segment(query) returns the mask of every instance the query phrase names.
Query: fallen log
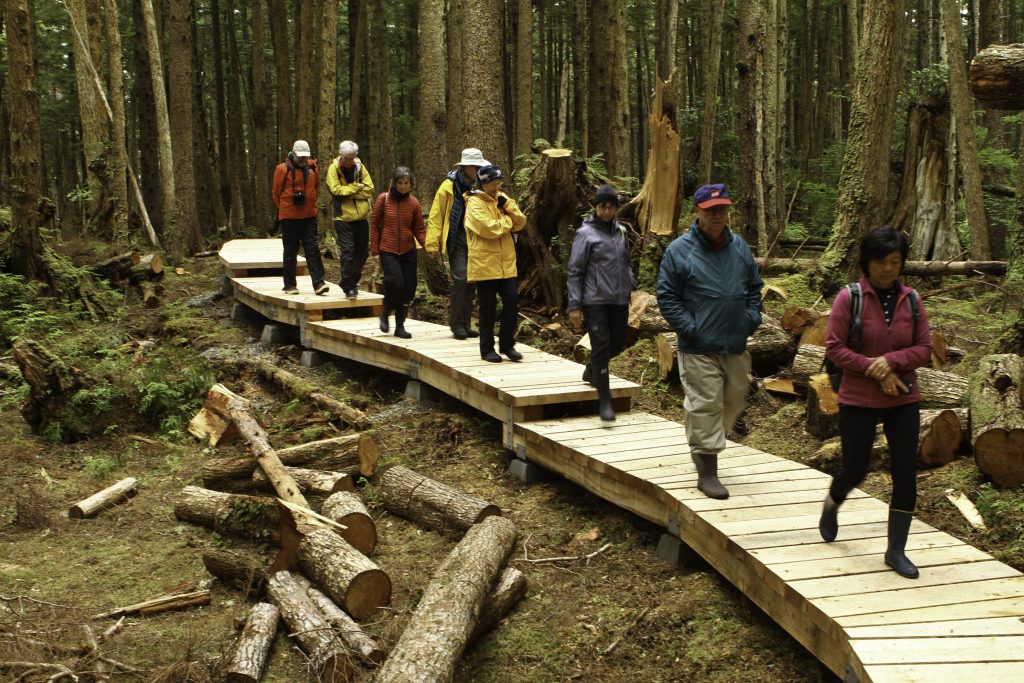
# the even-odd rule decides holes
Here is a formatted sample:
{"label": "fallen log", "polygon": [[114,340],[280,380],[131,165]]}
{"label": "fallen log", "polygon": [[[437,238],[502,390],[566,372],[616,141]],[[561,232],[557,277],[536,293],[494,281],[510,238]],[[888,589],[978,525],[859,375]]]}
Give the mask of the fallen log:
{"label": "fallen log", "polygon": [[836,393],[833,391],[826,374],[822,373],[811,376],[807,388],[806,413],[806,428],[809,433],[820,440],[827,439],[838,434],[838,420],[839,406]]}
{"label": "fallen log", "polygon": [[300,587],[304,590],[311,601],[335,630],[340,640],[349,650],[370,663],[378,665],[384,661],[386,654],[377,644],[375,640],[362,629],[359,624],[334,603],[329,597],[315,587],[303,575],[293,573],[292,577]]}
{"label": "fallen log", "polygon": [[321,681],[343,683],[350,680],[355,673],[355,666],[329,624],[289,571],[278,571],[267,582],[267,596],[279,610],[281,617],[291,631],[290,636],[294,638],[309,658],[312,666]]}
{"label": "fallen log", "polygon": [[[349,474],[353,478],[373,476],[379,457],[379,447],[375,439],[367,432],[345,435],[294,446],[275,451],[285,466],[307,465],[326,470]],[[258,463],[250,454],[209,460],[201,466],[200,473],[205,486],[214,487],[234,479],[248,478]]]}
{"label": "fallen log", "polygon": [[234,549],[210,548],[203,552],[202,559],[204,566],[209,573],[224,581],[231,583],[243,591],[247,596],[252,597],[260,595],[264,589],[267,578],[266,567],[270,564],[269,560],[256,553]]}
{"label": "fallen log", "polygon": [[1024,384],[1024,358],[1011,354],[986,356],[982,359],[977,372],[972,376],[970,397],[971,405],[971,436],[975,459],[979,469],[1000,486],[1015,487],[1024,482],[1024,400],[1021,395]]}
{"label": "fallen log", "polygon": [[[347,473],[332,472],[310,469],[291,467],[283,468],[295,481],[302,492],[323,495],[329,495],[342,491],[354,491],[355,487],[351,476]],[[252,481],[258,487],[266,487],[270,482],[261,468],[252,472]]]}
{"label": "fallen log", "polygon": [[[1003,276],[1006,272],[1006,261],[906,261],[902,272],[903,276],[938,276],[982,274]],[[767,277],[804,272],[808,272],[818,265],[818,259],[789,259],[756,257],[755,260],[763,277]]]}
{"label": "fallen log", "polygon": [[198,606],[210,605],[211,597],[210,591],[206,589],[192,592],[167,595],[93,615],[90,619],[116,618],[124,616],[148,616],[175,610]]}
{"label": "fallen log", "polygon": [[461,492],[402,466],[394,466],[380,475],[376,483],[376,488],[386,508],[395,515],[415,522],[427,528],[444,533],[462,532],[490,516],[501,516],[500,507],[476,497]]}
{"label": "fallen log", "polygon": [[375,523],[360,499],[355,493],[347,491],[332,494],[324,503],[322,510],[324,516],[346,527],[340,534],[345,540],[357,550],[367,556],[372,555],[377,542],[377,533]]}
{"label": "fallen log", "polygon": [[138,251],[131,251],[111,257],[89,268],[100,278],[113,282],[122,281],[128,279],[131,269],[140,262],[141,257]]}
{"label": "fallen log", "polygon": [[259,602],[251,609],[242,632],[238,640],[237,647],[226,672],[226,682],[231,683],[257,683],[261,677],[268,653],[276,633],[280,612],[272,603]]}
{"label": "fallen log", "polygon": [[1024,110],[1024,43],[1004,45],[992,45],[978,52],[971,61],[969,75],[969,85],[974,96],[982,106],[988,109],[1005,110]]}
{"label": "fallen log", "polygon": [[300,570],[347,612],[358,620],[371,615],[376,609],[389,605],[391,597],[391,580],[379,567],[335,533],[326,529],[317,529],[306,534],[298,543],[296,555]]}
{"label": "fallen log", "polygon": [[133,284],[141,284],[148,281],[158,280],[164,278],[164,263],[161,255],[157,253],[151,253],[140,258],[137,264],[131,268],[128,273],[128,279]]}
{"label": "fallen log", "polygon": [[208,527],[221,534],[238,536],[258,541],[280,544],[280,536],[278,530],[280,515],[277,503],[273,498],[219,492],[192,486],[185,486],[175,502],[174,512],[177,519]]}
{"label": "fallen log", "polygon": [[474,642],[488,633],[509,614],[525,596],[527,589],[527,581],[525,575],[519,570],[513,567],[506,567],[501,574],[482,605],[479,617],[472,633],[469,638],[470,643]]}
{"label": "fallen log", "polygon": [[238,364],[244,367],[250,367],[261,377],[274,383],[296,398],[312,400],[318,408],[332,413],[339,419],[354,428],[361,429],[369,426],[369,418],[365,413],[321,392],[315,383],[287,371],[279,368],[269,362],[260,360],[243,360],[239,359]]}
{"label": "fallen log", "polygon": [[228,403],[235,394],[219,383],[214,385],[209,389],[203,405],[197,414],[191,419],[187,429],[188,433],[201,440],[206,440],[209,447],[213,448],[218,447],[229,442],[238,436],[238,430],[231,418]]}
{"label": "fallen log", "polygon": [[[747,350],[751,356],[752,369],[755,374],[762,376],[774,374],[781,367],[787,366],[792,359],[794,343],[793,337],[784,331],[776,319],[765,315],[762,324],[747,341]],[[662,332],[655,336],[659,377],[663,381],[671,378],[673,374],[678,375],[678,359],[677,334],[673,332]]]}
{"label": "fallen log", "polygon": [[482,606],[515,544],[516,531],[512,522],[502,517],[492,516],[473,526],[435,572],[406,628],[379,672],[376,680],[382,683],[397,681],[415,681],[420,682],[449,681],[479,618]]}
{"label": "fallen log", "polygon": [[100,511],[116,504],[121,501],[136,496],[138,485],[136,478],[128,477],[73,505],[68,512],[69,517],[73,519],[80,519],[92,517]]}
{"label": "fallen log", "polygon": [[662,315],[655,295],[641,290],[634,290],[631,294],[628,312],[628,327],[640,335],[649,335],[674,331],[671,326]]}
{"label": "fallen log", "polygon": [[935,467],[947,464],[954,460],[969,431],[969,408],[956,408],[954,409],[921,410],[921,435],[918,451],[918,461],[922,467]]}

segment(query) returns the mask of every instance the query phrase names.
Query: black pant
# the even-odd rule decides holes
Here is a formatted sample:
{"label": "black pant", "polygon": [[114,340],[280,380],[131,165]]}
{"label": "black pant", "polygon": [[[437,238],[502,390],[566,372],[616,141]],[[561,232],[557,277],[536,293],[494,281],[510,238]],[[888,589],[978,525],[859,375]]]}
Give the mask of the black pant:
{"label": "black pant", "polygon": [[417,253],[415,248],[403,254],[397,254],[386,252],[380,252],[380,263],[383,271],[384,287],[384,306],[386,311],[391,311],[408,304],[415,297],[417,268]]}
{"label": "black pant", "polygon": [[918,442],[920,427],[920,407],[918,402],[892,408],[880,409],[840,405],[839,428],[842,445],[842,463],[830,486],[830,495],[837,504],[843,502],[850,491],[862,482],[867,472],[878,421],[882,422],[890,455],[890,465],[893,487],[890,508],[913,513],[916,503],[916,475]]}
{"label": "black pant", "polygon": [[516,328],[518,324],[517,281],[515,277],[480,281],[476,283],[479,301],[479,338],[481,355],[494,351],[494,327],[496,315],[497,297],[501,296],[502,304],[499,337],[499,350],[506,351],[514,348]]}
{"label": "black pant", "polygon": [[584,320],[590,339],[591,346],[590,365],[595,375],[607,369],[610,359],[615,357],[624,349],[626,340],[628,316],[628,305],[583,305]]}
{"label": "black pant", "polygon": [[340,287],[346,292],[357,289],[361,274],[369,253],[369,225],[367,220],[353,221],[349,222],[336,220],[334,222],[337,239],[340,250],[341,272]]}
{"label": "black pant", "polygon": [[450,328],[453,332],[460,328],[470,330],[474,295],[477,289],[476,284],[467,282],[468,262],[468,248],[464,239],[450,239],[448,254],[451,282],[449,306],[449,322]]}
{"label": "black pant", "polygon": [[279,222],[282,237],[283,249],[283,270],[284,288],[296,287],[297,256],[300,243],[302,244],[309,273],[314,289],[324,282],[324,268],[318,244],[318,233],[316,217],[301,219],[284,219]]}

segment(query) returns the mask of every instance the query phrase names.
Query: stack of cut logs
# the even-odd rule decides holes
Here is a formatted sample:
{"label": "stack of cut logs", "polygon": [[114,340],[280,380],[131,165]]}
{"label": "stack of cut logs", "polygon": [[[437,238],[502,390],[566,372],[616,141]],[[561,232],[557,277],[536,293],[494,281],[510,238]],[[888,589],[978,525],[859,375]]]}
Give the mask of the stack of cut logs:
{"label": "stack of cut logs", "polygon": [[[200,472],[205,488],[185,486],[175,503],[176,518],[215,529],[219,533],[272,544],[280,549],[272,563],[255,551],[212,549],[204,553],[203,562],[210,573],[241,588],[255,603],[245,623],[226,677],[230,681],[258,681],[280,619],[323,681],[350,681],[360,669],[379,668],[375,681],[449,681],[465,647],[504,618],[526,593],[525,575],[506,564],[515,544],[517,532],[498,507],[397,465],[377,473],[378,446],[370,434],[361,432],[274,451],[246,400],[215,384],[189,428],[194,435],[219,445],[238,435],[248,443],[250,454],[207,461]],[[389,653],[357,623],[391,604],[391,578],[370,559],[378,541],[376,525],[355,490],[356,478],[373,479],[375,492],[389,512],[439,532],[462,538],[436,571],[403,633]],[[213,489],[273,489],[276,498]],[[327,496],[318,512],[312,509],[304,494]]]}
{"label": "stack of cut logs", "polygon": [[[925,466],[937,466],[952,462],[961,451],[972,450],[979,468],[998,485],[1012,487],[1024,482],[1024,361],[1017,355],[994,355],[983,358],[978,371],[969,378],[944,370],[962,351],[948,347],[941,331],[933,330],[932,368],[919,368],[916,373],[922,399],[919,462]],[[759,376],[772,375],[783,368],[782,376],[765,378],[765,389],[797,397],[806,396],[808,432],[822,440],[837,435],[838,402],[823,369],[828,314],[801,307],[789,307],[780,320],[765,315],[763,323],[748,342],[755,374]],[[655,334],[659,375],[663,380],[676,376],[677,356],[676,336],[658,310],[656,300],[651,295],[639,292],[644,299],[637,305],[631,305],[631,316],[640,331]],[[884,447],[884,437],[879,433],[879,447]]]}
{"label": "stack of cut logs", "polygon": [[96,275],[118,286],[134,286],[139,288],[146,308],[155,308],[159,306],[163,288],[160,282],[164,276],[164,265],[162,257],[158,252],[142,255],[135,250],[109,258],[91,268]]}

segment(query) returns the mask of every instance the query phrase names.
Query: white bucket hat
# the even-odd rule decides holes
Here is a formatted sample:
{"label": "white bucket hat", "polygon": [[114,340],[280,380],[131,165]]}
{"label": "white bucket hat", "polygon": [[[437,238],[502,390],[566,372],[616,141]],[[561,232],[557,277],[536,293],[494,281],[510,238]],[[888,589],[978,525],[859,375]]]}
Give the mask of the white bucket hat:
{"label": "white bucket hat", "polygon": [[461,161],[456,164],[458,166],[473,166],[480,167],[490,165],[490,162],[484,159],[481,151],[476,148],[467,148],[462,151]]}
{"label": "white bucket hat", "polygon": [[303,140],[297,140],[293,146],[292,151],[296,157],[311,157],[310,147],[307,141]]}

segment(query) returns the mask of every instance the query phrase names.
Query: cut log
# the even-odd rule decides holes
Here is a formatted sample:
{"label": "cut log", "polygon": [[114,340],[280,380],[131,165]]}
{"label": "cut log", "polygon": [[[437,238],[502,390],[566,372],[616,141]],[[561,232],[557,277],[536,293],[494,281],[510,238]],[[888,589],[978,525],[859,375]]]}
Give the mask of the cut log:
{"label": "cut log", "polygon": [[68,514],[71,519],[80,519],[92,517],[100,511],[121,501],[136,496],[138,484],[136,478],[128,477],[77,503],[70,508]]}
{"label": "cut log", "polygon": [[297,553],[298,564],[304,574],[308,577],[340,606],[356,619],[366,618],[379,608],[388,606],[391,598],[391,582],[389,576],[374,563],[336,534],[326,529],[317,529],[305,535],[298,544]]}
{"label": "cut log", "polygon": [[375,679],[380,682],[406,681],[431,682],[449,681],[478,620],[482,606],[515,544],[516,532],[513,523],[502,517],[492,516],[473,526],[437,570],[404,631]]}
{"label": "cut log", "polygon": [[786,308],[781,319],[781,327],[786,331],[795,336],[799,336],[819,318],[821,317],[821,313],[811,308],[796,306],[791,306]]}
{"label": "cut log", "polygon": [[[765,315],[762,323],[748,340],[747,349],[751,356],[752,369],[755,374],[762,376],[774,374],[780,367],[786,367],[792,359],[794,341],[792,336],[784,331],[776,319]],[[678,361],[677,334],[673,332],[657,334],[655,338],[659,376],[663,380],[669,379],[674,375],[678,376]]]}
{"label": "cut log", "polygon": [[806,414],[806,429],[812,435],[821,440],[829,438],[838,433],[838,418],[839,408],[836,394],[832,389],[827,375],[823,373],[811,376],[807,389]]}
{"label": "cut log", "polygon": [[375,523],[360,499],[355,493],[347,491],[332,494],[324,503],[322,510],[324,516],[346,527],[340,534],[346,541],[360,552],[367,556],[372,555],[377,542],[377,533]]}
{"label": "cut log", "polygon": [[628,311],[628,327],[637,335],[651,335],[674,330],[662,315],[655,295],[641,290],[634,290],[631,295]]}
{"label": "cut log", "polygon": [[[206,440],[210,448],[214,448],[229,442],[238,436],[238,430],[231,418],[228,404],[235,394],[219,383],[213,385],[209,390],[203,405],[199,411],[191,420],[187,429],[188,433],[201,440]],[[248,475],[252,467],[244,474]]]}
{"label": "cut log", "polygon": [[525,596],[527,589],[527,581],[525,575],[519,570],[513,567],[506,567],[499,577],[482,606],[478,620],[468,641],[473,643],[485,635],[498,625],[516,606]]}
{"label": "cut log", "polygon": [[141,257],[138,251],[132,251],[117,255],[91,267],[91,270],[101,278],[113,282],[122,281],[128,279],[129,274],[133,266],[139,263]]}
{"label": "cut log", "polygon": [[252,552],[234,549],[210,548],[203,552],[202,559],[205,567],[209,573],[224,581],[233,584],[250,597],[261,595],[267,578],[266,568],[271,562],[261,555]]}
{"label": "cut log", "polygon": [[340,608],[326,595],[315,587],[303,575],[293,573],[292,577],[301,588],[306,591],[308,597],[335,630],[340,640],[349,650],[368,662],[378,666],[385,660],[385,652],[379,647],[374,639],[369,635],[347,614]]}
{"label": "cut log", "polygon": [[221,534],[232,535],[280,545],[278,528],[280,517],[279,508],[274,498],[225,493],[186,485],[175,502],[175,515],[177,519],[208,527]]}
{"label": "cut log", "polygon": [[210,604],[211,596],[209,589],[163,596],[142,602],[118,608],[94,615],[91,619],[118,618],[124,616],[148,616],[181,609]]}
{"label": "cut log", "polygon": [[969,76],[969,85],[974,96],[984,108],[1000,110],[1024,110],[1024,43],[1004,45],[992,45],[977,53],[971,62]]}
{"label": "cut log", "polygon": [[589,363],[590,355],[592,350],[589,333],[583,335],[574,347],[573,352],[574,359],[579,363],[585,364]]}
{"label": "cut log", "polygon": [[[302,492],[321,495],[329,495],[341,491],[354,491],[355,487],[352,477],[347,473],[343,473],[292,467],[283,468],[296,482]],[[270,482],[261,468],[252,472],[252,482],[259,487],[269,486]]]}
{"label": "cut log", "polygon": [[267,581],[267,597],[280,610],[280,614],[294,638],[309,658],[314,669],[321,680],[333,683],[343,683],[351,679],[356,668],[327,621],[289,571],[279,571]]}
{"label": "cut log", "polygon": [[277,367],[270,362],[259,360],[238,360],[239,365],[251,367],[258,375],[267,380],[273,382],[296,398],[312,400],[318,408],[332,413],[339,419],[354,428],[361,429],[369,426],[369,419],[365,413],[321,392],[316,384],[304,378]]}
{"label": "cut log", "polygon": [[811,344],[824,347],[827,339],[827,332],[829,312],[826,312],[818,318],[800,335],[799,346],[806,344]]}
{"label": "cut log", "polygon": [[160,297],[158,291],[158,285],[152,282],[143,282],[141,286],[144,306],[148,309],[153,309],[159,307],[161,303]]}
{"label": "cut log", "polygon": [[921,410],[921,438],[919,442],[918,461],[924,467],[934,467],[944,465],[954,460],[969,431],[969,411],[966,407],[953,409]]}
{"label": "cut log", "polygon": [[[913,261],[907,260],[904,265],[902,276],[938,276],[983,274],[988,275],[1006,275],[1006,262],[1002,261]],[[819,264],[818,259],[783,259],[756,257],[755,261],[763,278],[795,273],[808,272]]]}
{"label": "cut log", "polygon": [[825,347],[812,344],[799,344],[790,367],[790,376],[793,380],[794,386],[800,389],[807,389],[810,377],[822,373],[825,356]]}
{"label": "cut log", "polygon": [[[321,469],[349,474],[354,480],[360,476],[369,478],[373,475],[379,460],[379,447],[375,439],[367,432],[341,436],[285,448],[276,452],[282,463],[287,466],[308,465]],[[249,478],[254,468],[258,466],[256,459],[250,455],[214,459],[206,462],[200,468],[201,479],[207,487],[217,486],[233,479]]]}
{"label": "cut log", "polygon": [[262,602],[256,604],[250,611],[243,630],[239,638],[235,652],[227,668],[225,680],[229,683],[256,683],[260,680],[269,650],[275,636],[280,615],[278,608],[269,603]]}
{"label": "cut log", "polygon": [[1024,407],[1022,403],[1022,388],[1024,384],[1024,361],[1020,356],[1004,354],[984,356],[971,382],[971,431],[973,450],[978,467],[998,485],[1008,487],[1015,487],[1024,482]]}
{"label": "cut log", "polygon": [[677,341],[678,338],[676,332],[664,332],[655,335],[655,342],[658,371],[658,378],[663,381],[678,381],[678,371],[677,356],[678,352]]}
{"label": "cut log", "polygon": [[394,466],[379,476],[375,486],[386,508],[395,515],[415,522],[427,528],[444,533],[460,533],[489,516],[501,516],[500,507],[476,497],[461,492],[402,466]]}
{"label": "cut log", "polygon": [[130,269],[129,274],[129,281],[133,284],[140,284],[149,281],[162,279],[164,275],[164,263],[161,255],[157,253],[151,253],[141,258],[135,266]]}

